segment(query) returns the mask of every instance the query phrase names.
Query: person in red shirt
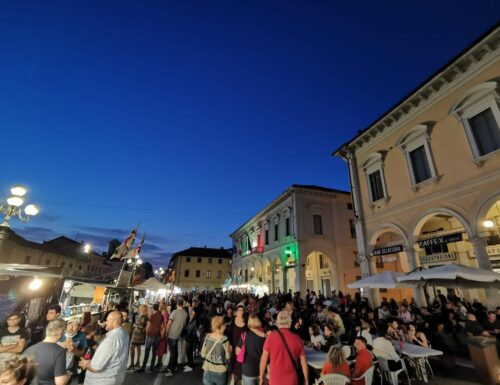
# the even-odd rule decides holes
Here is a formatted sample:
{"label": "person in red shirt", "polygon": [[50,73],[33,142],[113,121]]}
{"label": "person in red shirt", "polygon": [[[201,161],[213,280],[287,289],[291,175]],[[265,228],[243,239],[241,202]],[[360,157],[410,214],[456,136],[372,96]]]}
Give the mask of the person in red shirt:
{"label": "person in red shirt", "polygon": [[[354,368],[352,374],[352,378],[358,378],[362,376],[372,365],[373,358],[371,353],[367,349],[367,342],[365,338],[361,336],[355,338],[354,346],[356,350],[356,360]],[[365,385],[365,381],[364,378],[359,380],[352,380],[352,385]]]}
{"label": "person in red shirt", "polygon": [[333,374],[340,374],[350,378],[350,369],[348,364],[345,358],[342,350],[342,346],[340,344],[334,345],[329,350],[327,359],[325,362],[320,375]]}
{"label": "person in red shirt", "polygon": [[[270,359],[270,370],[269,385],[298,385],[299,383],[296,367],[301,368],[304,378],[304,385],[308,385],[308,368],[303,343],[300,337],[289,330],[292,323],[290,312],[282,311],[278,314],[277,321],[278,330],[271,333],[267,338],[264,345],[260,363],[260,385],[264,385],[265,374],[268,362]],[[284,340],[285,341],[295,361],[295,366],[286,349]]]}

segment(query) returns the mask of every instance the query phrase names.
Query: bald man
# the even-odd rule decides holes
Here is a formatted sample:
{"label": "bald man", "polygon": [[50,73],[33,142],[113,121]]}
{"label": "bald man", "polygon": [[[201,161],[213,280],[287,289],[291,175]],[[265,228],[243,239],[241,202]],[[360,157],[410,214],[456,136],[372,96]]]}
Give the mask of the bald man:
{"label": "bald man", "polygon": [[123,321],[122,314],[118,311],[113,311],[107,316],[106,328],[107,332],[106,336],[97,349],[91,361],[82,359],[80,361],[79,366],[83,369],[87,370],[84,385],[94,384],[105,385],[119,385],[123,383],[125,377],[128,358],[129,335],[121,327]]}

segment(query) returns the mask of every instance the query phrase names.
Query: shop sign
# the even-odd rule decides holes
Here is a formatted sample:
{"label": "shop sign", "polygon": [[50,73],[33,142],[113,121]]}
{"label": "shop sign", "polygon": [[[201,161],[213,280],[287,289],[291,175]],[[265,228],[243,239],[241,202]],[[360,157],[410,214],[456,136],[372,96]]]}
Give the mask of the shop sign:
{"label": "shop sign", "polygon": [[420,248],[424,248],[429,246],[445,244],[449,243],[458,242],[462,240],[462,233],[455,233],[451,234],[445,235],[442,236],[428,239],[420,240],[418,242]]}
{"label": "shop sign", "polygon": [[447,261],[454,260],[458,259],[455,253],[451,252],[452,253],[440,253],[422,256],[420,256],[420,262],[423,264],[442,262]]}
{"label": "shop sign", "polygon": [[383,256],[385,255],[398,253],[403,251],[403,245],[399,244],[400,245],[396,245],[375,249],[373,249],[372,254],[375,256]]}
{"label": "shop sign", "polygon": [[488,256],[499,256],[500,254],[500,246],[498,245],[494,245],[490,246],[487,246],[486,249]]}
{"label": "shop sign", "polygon": [[398,256],[382,256],[382,261],[386,263],[392,262],[396,262],[398,258],[396,257]]}
{"label": "shop sign", "polygon": [[493,259],[495,260],[490,260],[491,268],[494,269],[500,269],[500,259]]}

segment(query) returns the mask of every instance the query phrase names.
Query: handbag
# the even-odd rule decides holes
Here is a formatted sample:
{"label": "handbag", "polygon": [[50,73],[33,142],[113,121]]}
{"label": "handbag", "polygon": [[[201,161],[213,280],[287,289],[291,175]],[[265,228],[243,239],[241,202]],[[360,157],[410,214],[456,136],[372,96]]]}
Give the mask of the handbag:
{"label": "handbag", "polygon": [[242,346],[241,346],[239,354],[236,357],[237,362],[243,364],[245,360],[246,347],[245,346],[246,332],[245,332],[241,334],[241,339],[243,342]]}
{"label": "handbag", "polygon": [[305,382],[302,370],[294,358],[283,335],[282,334],[278,328],[277,332],[280,336],[282,340],[294,367],[298,378],[298,383],[299,385],[303,385]]}

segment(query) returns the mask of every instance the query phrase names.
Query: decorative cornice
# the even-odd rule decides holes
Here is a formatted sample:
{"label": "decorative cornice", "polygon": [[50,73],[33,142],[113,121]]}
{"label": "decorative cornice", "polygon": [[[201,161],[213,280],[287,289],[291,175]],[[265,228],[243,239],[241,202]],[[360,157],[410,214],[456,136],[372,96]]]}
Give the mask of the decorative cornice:
{"label": "decorative cornice", "polygon": [[405,123],[414,116],[435,103],[440,96],[444,95],[463,81],[472,73],[487,66],[500,57],[500,26],[496,28],[465,52],[454,59],[424,83],[406,97],[390,110],[351,140],[334,151],[333,155],[340,156],[342,151],[355,152],[364,147],[374,139],[395,130]]}
{"label": "decorative cornice", "polygon": [[350,192],[325,188],[314,186],[310,186],[292,185],[268,205],[256,214],[249,220],[242,225],[237,230],[230,234],[230,237],[234,239],[240,237],[242,232],[246,232],[249,227],[253,225],[258,221],[278,207],[294,194],[300,193],[325,197],[336,198],[339,196],[346,196],[350,198]]}

